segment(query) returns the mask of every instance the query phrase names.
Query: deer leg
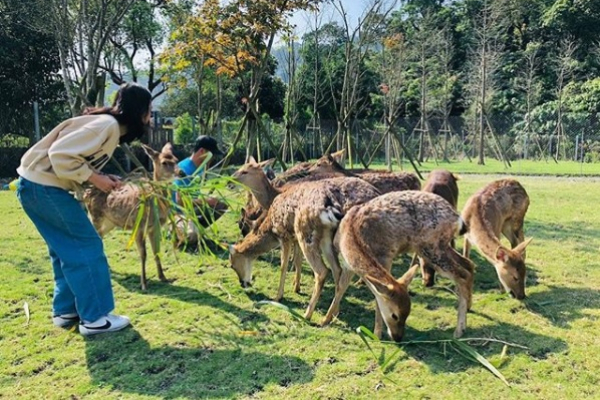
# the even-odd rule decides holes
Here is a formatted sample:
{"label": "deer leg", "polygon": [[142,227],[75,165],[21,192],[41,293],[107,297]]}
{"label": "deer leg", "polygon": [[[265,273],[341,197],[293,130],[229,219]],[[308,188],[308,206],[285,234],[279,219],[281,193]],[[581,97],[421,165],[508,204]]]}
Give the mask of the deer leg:
{"label": "deer leg", "polygon": [[280,261],[281,263],[280,280],[277,294],[274,300],[279,301],[282,299],[284,290],[285,281],[290,254],[292,243],[285,241],[281,242],[281,257]]}
{"label": "deer leg", "polygon": [[321,323],[322,327],[328,324],[339,314],[339,309],[340,303],[347,289],[351,282],[354,273],[347,269],[342,269],[335,291],[335,296],[325,317]]}
{"label": "deer leg", "polygon": [[295,275],[293,284],[295,293],[300,293],[301,289],[301,281],[302,265],[303,257],[301,249],[298,243],[294,244],[293,257],[293,264],[295,271]]}
{"label": "deer leg", "polygon": [[308,320],[310,320],[322,291],[323,286],[328,273],[328,269],[322,260],[318,245],[314,244],[314,240],[309,244],[304,240],[299,240],[302,251],[314,272],[315,282],[314,289],[304,317]]}
{"label": "deer leg", "polygon": [[334,277],[335,285],[335,296],[326,315],[321,324],[322,326],[329,324],[332,320],[339,312],[339,307],[341,300],[351,281],[353,274],[351,270],[343,269],[340,265],[338,256],[336,253],[332,243],[332,232],[325,235],[321,243],[321,249],[327,261],[331,268]]}
{"label": "deer leg", "polygon": [[147,290],[146,267],[146,257],[147,255],[146,251],[145,238],[143,232],[139,229],[136,235],[136,243],[140,257],[141,261],[141,275],[140,279],[141,283],[141,290]]}
{"label": "deer leg", "polygon": [[467,323],[467,319],[466,315],[471,306],[472,301],[473,274],[470,262],[448,246],[446,250],[441,252],[430,249],[424,252],[425,257],[429,260],[442,275],[451,279],[455,282],[458,293],[458,311],[457,326],[454,333],[455,338],[461,337],[466,329]]}
{"label": "deer leg", "polygon": [[150,239],[151,237],[150,243],[154,258],[157,270],[157,274],[160,281],[165,282],[169,282],[164,274],[160,258],[159,249],[160,234],[157,240],[159,241],[155,240],[155,234],[153,229],[149,230]]}
{"label": "deer leg", "polygon": [[471,244],[465,235],[463,247],[463,257],[467,258],[468,260],[470,257]]}
{"label": "deer leg", "polygon": [[382,338],[382,334],[384,323],[382,315],[378,304],[376,300],[375,320],[374,333],[380,340]]}

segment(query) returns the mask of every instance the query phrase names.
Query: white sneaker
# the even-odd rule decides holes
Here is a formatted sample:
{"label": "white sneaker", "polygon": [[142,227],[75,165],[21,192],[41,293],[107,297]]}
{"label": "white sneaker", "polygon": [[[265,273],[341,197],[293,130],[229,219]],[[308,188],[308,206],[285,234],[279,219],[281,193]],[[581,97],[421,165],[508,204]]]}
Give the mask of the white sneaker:
{"label": "white sneaker", "polygon": [[109,315],[104,316],[93,322],[88,322],[82,321],[79,326],[79,332],[83,335],[87,336],[92,335],[109,332],[113,332],[121,330],[130,325],[130,320],[128,317],[111,314],[107,314]]}
{"label": "white sneaker", "polygon": [[79,317],[77,313],[69,313],[67,314],[56,315],[52,317],[53,323],[53,324],[58,327],[65,328],[73,325],[79,322]]}

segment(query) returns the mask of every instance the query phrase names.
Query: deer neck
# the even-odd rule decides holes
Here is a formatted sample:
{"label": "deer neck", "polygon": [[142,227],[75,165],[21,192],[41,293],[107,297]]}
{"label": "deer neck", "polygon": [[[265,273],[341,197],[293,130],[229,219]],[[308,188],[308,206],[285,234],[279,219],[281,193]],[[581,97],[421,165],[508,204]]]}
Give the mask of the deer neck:
{"label": "deer neck", "polygon": [[498,247],[502,245],[499,239],[494,232],[491,225],[487,220],[481,218],[477,218],[471,222],[469,228],[469,239],[476,244],[479,249],[489,258],[492,260],[496,260],[495,254]]}
{"label": "deer neck", "polygon": [[266,176],[262,176],[259,183],[256,187],[250,188],[257,201],[265,210],[270,208],[271,205],[276,196],[280,194],[280,191],[274,187],[268,180]]}
{"label": "deer neck", "polygon": [[277,237],[269,231],[261,229],[257,230],[257,231],[249,233],[242,241],[235,245],[235,250],[247,257],[254,259],[276,247],[278,243]]}

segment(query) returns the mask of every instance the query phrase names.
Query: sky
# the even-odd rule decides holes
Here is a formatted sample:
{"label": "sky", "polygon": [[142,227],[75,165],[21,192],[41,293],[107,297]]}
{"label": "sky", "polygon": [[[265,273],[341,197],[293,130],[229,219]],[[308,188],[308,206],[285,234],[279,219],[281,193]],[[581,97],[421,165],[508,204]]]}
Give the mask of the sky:
{"label": "sky", "polygon": [[[356,25],[357,20],[363,15],[364,10],[368,8],[369,0],[341,0],[343,6],[347,13],[351,29],[353,29]],[[292,24],[296,25],[296,33],[299,38],[306,32],[315,26],[314,13],[310,13],[302,11],[294,14],[291,20]],[[329,4],[322,6],[321,13],[322,14],[320,24],[324,24],[331,20],[341,21],[339,13],[332,5]],[[395,2],[393,0],[389,0],[390,5]],[[337,4],[339,0],[335,0]]]}

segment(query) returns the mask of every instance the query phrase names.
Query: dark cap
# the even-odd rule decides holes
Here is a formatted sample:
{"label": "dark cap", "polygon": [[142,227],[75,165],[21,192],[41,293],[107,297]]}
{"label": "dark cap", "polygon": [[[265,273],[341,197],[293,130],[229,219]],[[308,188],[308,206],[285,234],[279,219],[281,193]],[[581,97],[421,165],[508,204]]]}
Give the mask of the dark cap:
{"label": "dark cap", "polygon": [[218,144],[216,140],[210,136],[202,135],[197,138],[194,144],[194,152],[196,152],[200,149],[204,149],[209,151],[215,155],[224,155],[224,153],[218,148]]}

